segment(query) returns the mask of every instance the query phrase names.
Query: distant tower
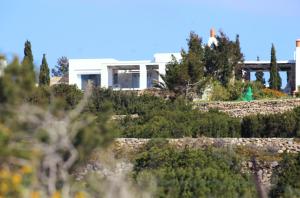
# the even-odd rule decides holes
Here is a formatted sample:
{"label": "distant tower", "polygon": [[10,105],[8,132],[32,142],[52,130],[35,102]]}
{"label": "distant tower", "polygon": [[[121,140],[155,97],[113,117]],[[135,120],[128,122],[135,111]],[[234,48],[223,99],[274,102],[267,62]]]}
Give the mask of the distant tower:
{"label": "distant tower", "polygon": [[210,37],[207,44],[209,47],[212,47],[213,43],[215,46],[218,46],[218,42],[216,38],[215,30],[216,29],[212,28],[210,30]]}

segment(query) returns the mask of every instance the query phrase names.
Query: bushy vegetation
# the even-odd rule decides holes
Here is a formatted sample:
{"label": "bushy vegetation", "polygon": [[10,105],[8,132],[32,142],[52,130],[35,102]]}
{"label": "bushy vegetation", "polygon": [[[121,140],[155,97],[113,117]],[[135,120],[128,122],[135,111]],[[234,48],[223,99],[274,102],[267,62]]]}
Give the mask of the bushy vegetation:
{"label": "bushy vegetation", "polygon": [[[187,109],[178,109],[178,107],[173,109],[169,108],[164,109],[157,112],[152,111],[147,115],[136,119],[128,118],[122,121],[120,125],[121,128],[125,137],[136,137],[145,138],[162,137],[166,138],[197,137],[203,136],[212,137],[240,137],[240,123],[239,119],[229,117],[227,114],[216,111],[204,112],[202,113],[197,110],[192,110],[191,108],[183,107]],[[173,104],[175,107],[176,103]]]}
{"label": "bushy vegetation", "polygon": [[299,137],[300,125],[300,108],[298,107],[294,109],[294,110],[282,113],[263,115],[260,114],[256,115],[252,115],[244,117],[241,125],[242,137]]}
{"label": "bushy vegetation", "polygon": [[[213,46],[203,49],[201,44],[202,39],[192,32],[188,44],[188,52],[182,51],[183,60],[179,63],[174,60],[167,67],[166,86],[180,95],[173,99],[166,99],[146,94],[140,95],[136,92],[114,91],[110,89],[94,88],[89,92],[84,93],[75,86],[62,84],[49,87],[49,71],[45,55],[42,63],[40,79],[40,86],[36,86],[31,43],[26,41],[22,63],[16,58],[5,68],[0,80],[0,165],[0,197],[21,197],[26,193],[32,193],[32,197],[42,197],[72,195],[84,188],[73,189],[74,179],[70,174],[75,166],[86,162],[94,150],[100,147],[104,147],[116,137],[151,138],[157,137],[162,138],[202,137],[294,137],[299,136],[300,124],[300,108],[281,114],[248,116],[241,120],[215,110],[201,112],[195,109],[185,96],[190,89],[199,93],[209,78],[215,81],[212,100],[238,100],[247,86],[252,86],[254,98],[275,97],[285,96],[279,92],[266,89],[260,82],[252,83],[244,83],[240,81],[231,82],[232,77],[240,78],[240,69],[237,63],[243,59],[239,44],[239,37],[234,41],[230,41],[223,32],[218,38],[219,46]],[[155,192],[156,197],[252,197],[256,195],[253,184],[248,175],[242,174],[239,165],[239,158],[229,150],[217,150],[210,148],[203,150],[192,150],[187,148],[183,150],[176,150],[162,142],[150,142],[142,153],[137,156],[134,167],[134,176],[137,181],[151,175],[155,176],[158,186]],[[288,180],[285,172],[278,172],[278,189],[273,189],[274,196],[288,192],[299,187],[294,176]],[[65,76],[68,72],[68,59],[63,57],[58,61],[61,68],[57,67],[54,75]],[[290,166],[290,171],[298,175],[295,167],[299,166],[298,159],[288,159],[283,162],[283,166]],[[112,114],[127,115],[126,119],[121,119],[116,122],[112,119]],[[137,119],[129,116],[133,114],[138,114]]]}
{"label": "bushy vegetation", "polygon": [[243,94],[249,86],[250,87],[252,88],[253,97],[255,100],[266,99],[286,98],[288,95],[280,91],[267,88],[260,82],[258,81],[245,82],[237,80],[235,82],[227,85],[228,86],[223,86],[222,84],[217,81],[215,81],[211,82],[212,88],[211,96],[210,96],[209,100],[214,101],[234,101],[241,100]]}
{"label": "bushy vegetation", "polygon": [[164,99],[150,95],[144,95],[138,96],[138,93],[133,91],[114,91],[110,89],[94,88],[92,91],[92,95],[90,99],[89,106],[89,110],[92,112],[97,112],[101,111],[103,104],[107,103],[111,103],[115,114],[123,115],[130,114],[134,114],[145,115],[150,111],[154,109],[158,110],[164,108],[167,103]]}
{"label": "bushy vegetation", "polygon": [[154,193],[154,197],[176,197],[180,198],[184,197],[256,197],[256,192],[255,187],[249,175],[241,173],[239,158],[230,150],[218,150],[210,148],[203,150],[194,150],[186,148],[182,150],[175,149],[161,141],[154,140],[145,146],[145,150],[136,157],[134,165],[134,177],[138,181],[150,175],[155,176],[157,187]]}
{"label": "bushy vegetation", "polygon": [[222,32],[216,37],[217,43],[207,46],[203,49],[202,38],[192,31],[187,41],[187,50],[182,49],[181,54],[182,60],[176,60],[174,56],[171,62],[166,65],[166,74],[161,76],[165,83],[165,88],[171,90],[180,95],[186,95],[190,92],[201,94],[208,80],[211,79],[218,81],[221,85],[226,87],[234,78],[241,79],[241,68],[239,62],[243,62],[243,55],[240,48],[239,36],[237,35],[235,42],[231,40]]}
{"label": "bushy vegetation", "polygon": [[24,59],[22,63],[16,58],[4,69],[4,73],[0,76],[0,144],[1,148],[0,155],[0,197],[78,197],[81,192],[77,191],[85,191],[85,189],[71,186],[76,182],[70,173],[74,167],[87,161],[95,149],[105,146],[110,143],[117,132],[114,122],[110,119],[112,114],[111,108],[107,106],[100,112],[91,112],[87,110],[88,97],[89,93],[83,94],[76,86],[64,85],[58,85],[51,87],[47,86],[48,82],[37,88],[33,67],[33,57],[31,51],[31,45],[29,41],[25,42]]}
{"label": "bushy vegetation", "polygon": [[271,189],[270,196],[275,198],[280,197],[288,198],[293,197],[300,197],[300,179],[299,181],[300,175],[300,153],[296,154],[298,155],[292,154],[285,154],[282,161],[281,161],[278,169],[273,173],[272,180],[273,188]]}

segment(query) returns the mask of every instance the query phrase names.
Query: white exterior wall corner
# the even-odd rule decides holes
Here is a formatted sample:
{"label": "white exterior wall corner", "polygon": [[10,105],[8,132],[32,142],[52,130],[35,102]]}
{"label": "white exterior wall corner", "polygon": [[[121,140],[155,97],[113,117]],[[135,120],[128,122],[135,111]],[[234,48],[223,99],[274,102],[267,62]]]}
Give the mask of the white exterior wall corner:
{"label": "white exterior wall corner", "polygon": [[[297,92],[300,91],[298,88],[299,85],[300,87],[300,46],[297,46],[296,44],[295,60],[296,64],[295,65],[295,71],[296,69],[295,73],[296,89]],[[295,41],[298,42],[300,42],[300,40]]]}
{"label": "white exterior wall corner", "polygon": [[158,70],[159,74],[159,81],[160,83],[164,83],[163,79],[161,77],[162,74],[164,76],[166,73],[166,64],[168,63],[160,63],[159,66],[159,72]]}
{"label": "white exterior wall corner", "polygon": [[142,89],[146,89],[147,87],[147,70],[146,65],[142,64],[138,67],[140,67],[140,79],[139,88]]}

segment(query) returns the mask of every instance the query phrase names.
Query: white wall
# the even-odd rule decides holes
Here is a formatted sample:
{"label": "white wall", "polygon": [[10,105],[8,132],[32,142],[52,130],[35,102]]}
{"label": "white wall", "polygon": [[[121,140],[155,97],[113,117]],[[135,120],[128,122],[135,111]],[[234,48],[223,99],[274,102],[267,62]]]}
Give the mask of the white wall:
{"label": "white wall", "polygon": [[[120,61],[113,59],[69,59],[69,84],[73,84],[77,85],[80,90],[81,88],[81,74],[101,74],[101,87],[107,87],[113,86],[113,74],[112,70],[115,66],[130,67],[139,65],[140,69],[140,89],[147,89],[147,65],[158,65],[159,74],[165,74],[165,65],[171,61],[171,56],[174,55],[179,62],[181,59],[180,53],[159,53],[154,55],[154,61],[145,60],[137,61]],[[158,81],[163,82],[160,76]]]}
{"label": "white wall", "polygon": [[[296,74],[295,75],[296,91],[299,91],[300,91],[300,90],[298,90],[298,86],[300,86],[300,48],[299,44],[297,48],[297,43],[296,45],[295,60],[296,64],[295,65],[296,72],[295,72]],[[300,44],[300,40],[297,40],[296,43],[299,42]]]}
{"label": "white wall", "polygon": [[81,75],[84,74],[100,74],[101,76],[101,86],[103,86],[107,87],[108,85],[107,70],[107,66],[103,64],[104,63],[96,59],[70,59],[69,62],[69,84],[73,84],[77,85],[78,88],[81,89]]}

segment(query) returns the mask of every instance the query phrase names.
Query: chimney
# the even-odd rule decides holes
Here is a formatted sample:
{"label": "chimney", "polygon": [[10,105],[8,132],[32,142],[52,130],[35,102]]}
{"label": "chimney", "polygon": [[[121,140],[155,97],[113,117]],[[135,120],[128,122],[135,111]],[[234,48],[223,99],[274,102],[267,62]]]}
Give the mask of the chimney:
{"label": "chimney", "polygon": [[300,39],[297,39],[296,42],[296,47],[300,47]]}
{"label": "chimney", "polygon": [[[210,30],[210,37],[215,37],[215,30],[216,29],[212,28]],[[300,42],[300,41],[299,40],[299,42]]]}

